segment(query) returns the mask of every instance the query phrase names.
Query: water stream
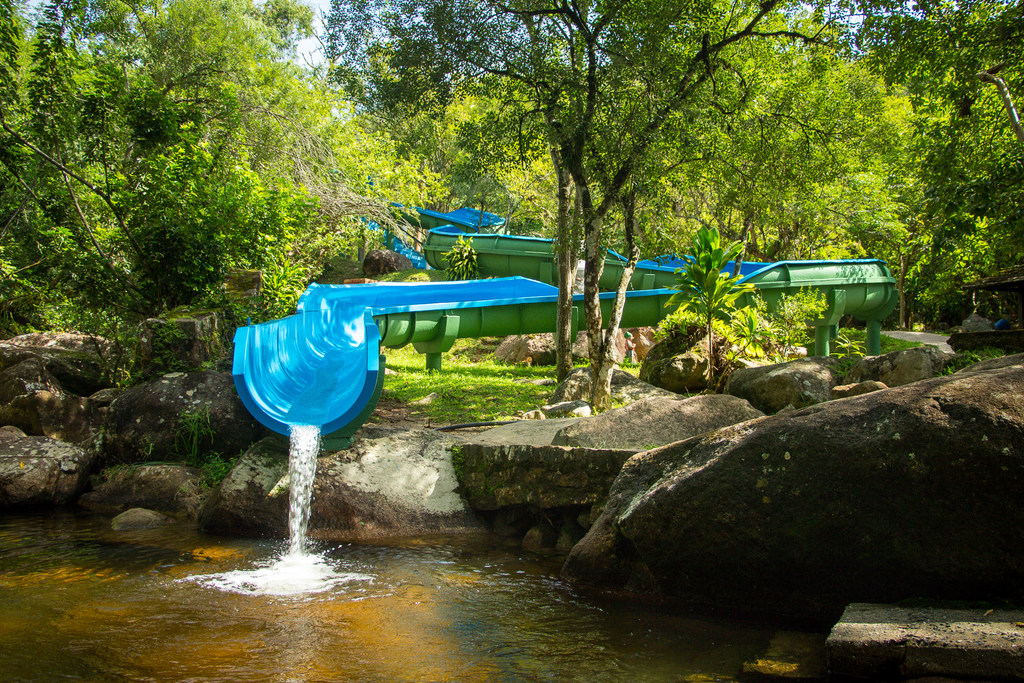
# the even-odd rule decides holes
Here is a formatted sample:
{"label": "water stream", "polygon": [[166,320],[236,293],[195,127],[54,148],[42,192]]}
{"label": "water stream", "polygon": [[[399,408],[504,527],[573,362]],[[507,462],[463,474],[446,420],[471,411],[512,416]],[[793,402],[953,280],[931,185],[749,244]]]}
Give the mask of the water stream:
{"label": "water stream", "polygon": [[320,438],[315,429],[296,429],[291,438],[289,543],[209,537],[187,524],[138,531],[114,532],[107,517],[74,511],[0,515],[0,678],[12,681],[78,680],[83,681],[404,681],[746,681],[746,665],[761,658],[777,634],[773,625],[694,618],[624,601],[578,594],[558,578],[559,558],[530,555],[493,537],[440,537],[395,541],[386,545],[329,545],[304,539]]}
{"label": "water stream", "polygon": [[318,426],[300,425],[291,427],[288,471],[289,481],[289,555],[306,555],[305,542],[311,507],[313,486],[320,447],[320,430]]}

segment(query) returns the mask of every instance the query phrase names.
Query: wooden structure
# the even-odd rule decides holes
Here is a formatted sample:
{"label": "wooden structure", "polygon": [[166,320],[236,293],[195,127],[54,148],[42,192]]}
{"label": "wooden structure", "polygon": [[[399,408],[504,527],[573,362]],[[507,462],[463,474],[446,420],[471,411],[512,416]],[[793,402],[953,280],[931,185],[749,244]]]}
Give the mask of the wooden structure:
{"label": "wooden structure", "polygon": [[971,290],[1002,291],[1012,292],[1016,294],[1016,319],[1017,327],[1024,327],[1024,266],[1020,266],[1000,272],[996,275],[963,285],[964,289]]}

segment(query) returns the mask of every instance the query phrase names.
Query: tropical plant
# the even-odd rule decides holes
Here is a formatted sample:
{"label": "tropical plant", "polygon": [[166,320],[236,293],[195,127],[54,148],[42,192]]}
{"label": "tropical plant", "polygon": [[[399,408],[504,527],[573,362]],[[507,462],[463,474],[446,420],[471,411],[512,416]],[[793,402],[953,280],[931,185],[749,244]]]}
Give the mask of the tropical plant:
{"label": "tropical plant", "polygon": [[[666,305],[694,313],[701,321],[707,336],[709,357],[713,357],[714,349],[713,325],[715,320],[729,322],[737,308],[738,301],[743,295],[754,292],[753,286],[748,284],[740,285],[729,273],[721,272],[727,267],[727,263],[739,255],[741,247],[739,241],[723,246],[718,229],[701,228],[692,240],[693,255],[688,259],[687,267],[677,270],[678,279],[673,288],[679,291],[670,298]],[[708,383],[713,379],[713,363],[708,363]]]}
{"label": "tropical plant", "polygon": [[477,279],[479,275],[477,259],[477,254],[472,245],[472,237],[465,238],[460,235],[451,250],[443,255],[447,263],[446,273],[448,280],[466,280]]}

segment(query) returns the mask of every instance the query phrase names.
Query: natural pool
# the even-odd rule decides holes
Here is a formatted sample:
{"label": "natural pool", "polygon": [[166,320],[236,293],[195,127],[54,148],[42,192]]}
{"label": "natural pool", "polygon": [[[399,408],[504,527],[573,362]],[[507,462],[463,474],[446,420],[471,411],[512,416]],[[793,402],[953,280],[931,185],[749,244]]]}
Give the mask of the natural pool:
{"label": "natural pool", "polygon": [[769,625],[667,615],[655,608],[579,594],[558,578],[558,561],[505,548],[491,539],[421,539],[387,546],[345,545],[315,547],[341,579],[321,593],[287,596],[242,594],[206,586],[204,576],[267,565],[279,556],[286,543],[214,538],[183,525],[144,531],[112,532],[108,518],[75,511],[0,516],[0,679],[13,681],[744,681],[743,664],[761,658],[777,630]]}

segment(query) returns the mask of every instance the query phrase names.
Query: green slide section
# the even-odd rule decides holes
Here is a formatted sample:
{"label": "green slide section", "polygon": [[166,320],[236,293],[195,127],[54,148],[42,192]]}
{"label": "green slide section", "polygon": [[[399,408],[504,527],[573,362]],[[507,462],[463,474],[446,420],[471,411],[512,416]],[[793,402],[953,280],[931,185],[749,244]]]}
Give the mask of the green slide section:
{"label": "green slide section", "polygon": [[[830,260],[784,261],[772,263],[744,262],[737,282],[753,284],[771,309],[778,304],[782,296],[806,289],[818,290],[825,296],[828,308],[822,319],[809,321],[815,328],[815,355],[829,355],[831,339],[836,336],[840,319],[847,314],[866,323],[866,350],[869,355],[879,355],[881,322],[889,315],[897,304],[895,280],[885,262],[873,259],[858,260]],[[443,270],[447,265],[444,256],[454,245],[459,237],[471,238],[481,277],[499,277],[516,274],[557,286],[557,273],[552,239],[466,232],[453,224],[430,229],[424,247],[424,254],[431,267]],[[664,289],[676,284],[676,269],[686,265],[683,259],[664,257],[655,261],[640,261],[630,281],[630,289],[636,291]],[[609,251],[599,285],[602,290],[615,290],[621,278],[626,259],[613,251]],[[724,270],[731,272],[733,265],[731,261]]]}

